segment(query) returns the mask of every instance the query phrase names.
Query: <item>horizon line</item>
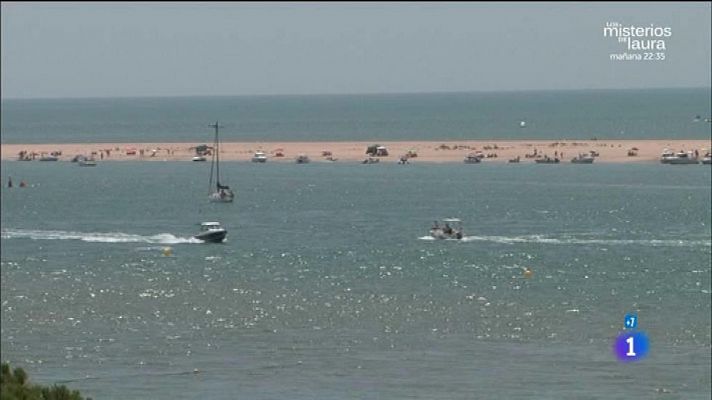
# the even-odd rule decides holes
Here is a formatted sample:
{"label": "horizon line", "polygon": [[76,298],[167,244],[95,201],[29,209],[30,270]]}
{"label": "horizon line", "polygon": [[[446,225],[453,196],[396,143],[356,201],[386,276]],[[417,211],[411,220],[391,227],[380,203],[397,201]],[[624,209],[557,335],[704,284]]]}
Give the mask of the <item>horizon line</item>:
{"label": "horizon line", "polygon": [[298,97],[341,96],[377,96],[402,95],[458,94],[481,93],[512,93],[535,92],[566,92],[589,91],[621,91],[644,90],[665,90],[688,89],[705,89],[712,90],[712,86],[662,86],[658,87],[640,87],[618,88],[583,88],[561,89],[511,89],[495,90],[429,91],[414,91],[410,92],[406,91],[383,92],[341,93],[291,93],[255,94],[200,94],[178,95],[132,95],[110,96],[41,97],[0,97],[0,101],[35,100],[79,100],[102,99],[156,99],[179,98],[188,98],[192,97],[201,98],[234,97]]}

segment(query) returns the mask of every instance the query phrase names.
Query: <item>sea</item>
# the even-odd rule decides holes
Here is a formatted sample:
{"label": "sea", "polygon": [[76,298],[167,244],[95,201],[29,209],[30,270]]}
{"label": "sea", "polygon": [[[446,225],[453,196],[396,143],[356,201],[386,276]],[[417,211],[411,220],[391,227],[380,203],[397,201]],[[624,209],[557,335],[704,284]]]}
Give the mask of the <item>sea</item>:
{"label": "sea", "polygon": [[[712,244],[712,171],[708,165],[616,164],[428,164],[415,161],[410,165],[329,163],[312,164],[227,162],[221,164],[222,181],[237,193],[234,204],[208,202],[210,164],[187,162],[106,162],[87,169],[68,162],[1,162],[0,353],[2,360],[25,369],[34,383],[66,385],[96,399],[709,399],[711,386]],[[72,113],[71,107],[91,108],[91,100],[16,102],[8,122],[3,108],[3,143],[22,142],[165,140],[173,125],[201,119],[177,141],[210,136],[209,121],[243,121],[225,113],[247,99],[228,99],[212,114],[206,104],[221,104],[218,98],[200,100],[180,123],[162,114],[160,121],[148,123],[151,107],[139,111],[146,119],[129,118],[151,101],[159,111],[190,102],[186,99],[98,100],[99,114]],[[234,132],[257,135],[258,120],[273,128],[267,138],[307,140],[308,127],[321,127],[312,139],[355,140],[350,134],[385,120],[401,128],[391,135],[384,125],[369,139],[449,139],[472,119],[488,119],[474,108],[455,119],[440,106],[428,116],[443,114],[443,121],[428,121],[444,131],[426,133],[423,114],[404,124],[407,114],[445,99],[435,94],[431,100],[382,97],[378,106],[365,101],[352,112],[344,103],[360,104],[355,98],[278,99],[295,107],[289,116],[266,113],[269,105],[254,103],[261,116]],[[710,110],[684,96],[688,108],[675,103],[671,110],[630,104],[634,118],[617,121],[611,116],[626,114],[612,105],[607,113],[568,105],[570,121],[559,125],[559,134],[580,115],[585,131],[572,130],[570,136],[615,135],[610,127],[649,124],[651,138],[664,137],[663,116],[679,115],[677,137],[704,139],[692,117]],[[527,129],[554,117],[548,105],[522,99],[532,113],[499,110],[497,116],[510,115],[517,133],[519,120],[528,120]],[[434,220],[460,218],[465,236],[462,240],[433,240],[428,234]],[[649,346],[634,359],[620,359],[614,350],[616,341],[634,332],[648,338]],[[206,244],[193,239],[203,221],[220,221],[229,232],[225,244]],[[17,117],[45,108],[33,125],[22,127]],[[363,109],[380,109],[361,125],[355,122]],[[624,324],[626,314],[636,314],[638,327],[629,330]],[[287,137],[288,121],[297,121],[300,107],[307,112]],[[307,104],[323,104],[322,113],[308,109]],[[666,100],[640,98],[648,104],[664,104]],[[93,121],[87,131],[69,129]],[[470,95],[455,94],[454,103]],[[597,91],[587,101],[597,103]],[[139,137],[135,127],[148,130]]]}
{"label": "sea", "polygon": [[691,89],[605,90],[404,94],[283,96],[60,99],[3,99],[1,103],[1,123],[2,143],[147,142],[202,142],[210,140],[212,131],[207,125],[219,121],[224,127],[220,138],[225,141],[335,141],[541,139],[710,139],[712,126],[703,119],[712,117],[712,93],[710,88]]}

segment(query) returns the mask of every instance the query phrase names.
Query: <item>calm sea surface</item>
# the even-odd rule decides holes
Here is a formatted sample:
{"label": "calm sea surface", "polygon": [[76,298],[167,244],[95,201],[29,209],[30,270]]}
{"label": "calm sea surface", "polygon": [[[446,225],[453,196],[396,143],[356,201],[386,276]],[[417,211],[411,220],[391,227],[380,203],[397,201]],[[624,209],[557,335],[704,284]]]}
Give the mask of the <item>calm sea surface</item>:
{"label": "calm sea surface", "polygon": [[[64,383],[95,399],[533,399],[649,399],[661,396],[655,390],[667,390],[666,399],[709,399],[711,367],[711,171],[709,166],[629,165],[421,165],[274,164],[224,163],[224,180],[238,193],[234,204],[212,204],[207,201],[209,165],[185,162],[103,163],[95,168],[80,168],[70,163],[2,162],[2,184],[12,175],[15,188],[2,187],[1,328],[2,359],[26,368],[35,382]],[[651,340],[650,354],[638,363],[619,364],[612,351],[613,340],[623,329],[623,316],[637,311],[640,327]],[[462,242],[426,240],[433,219],[462,217],[467,236]],[[229,230],[228,241],[222,245],[193,243],[198,222],[220,220]],[[130,137],[133,126],[146,126],[146,119],[110,131],[105,138]],[[679,107],[679,126],[689,126],[689,115],[705,111]],[[571,110],[590,119],[604,117],[595,110]],[[525,280],[520,268],[531,267],[535,275]],[[631,121],[607,121],[606,130],[619,123],[634,127]],[[117,112],[135,109],[122,99]],[[529,117],[512,108],[513,121]],[[55,133],[44,132],[33,137],[45,140]],[[26,189],[16,187],[21,178],[30,184]],[[199,127],[185,133],[202,134]]]}
{"label": "calm sea surface", "polygon": [[[588,139],[596,137],[610,139],[709,139],[712,125],[703,121],[712,115],[710,88],[697,89],[621,90],[525,92],[367,95],[205,97],[44,100],[2,100],[1,143],[125,142],[188,142],[209,140],[211,132],[207,125],[217,119],[225,126],[222,137],[226,141],[308,141],[492,139]],[[520,120],[526,122],[526,128],[520,128]]]}

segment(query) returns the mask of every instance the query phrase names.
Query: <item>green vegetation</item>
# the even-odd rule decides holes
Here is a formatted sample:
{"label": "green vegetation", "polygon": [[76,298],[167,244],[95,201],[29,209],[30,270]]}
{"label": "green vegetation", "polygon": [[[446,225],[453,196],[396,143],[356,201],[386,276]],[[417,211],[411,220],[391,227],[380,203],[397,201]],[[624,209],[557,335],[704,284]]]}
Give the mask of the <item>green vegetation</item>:
{"label": "green vegetation", "polygon": [[[12,372],[9,363],[2,363],[1,367],[0,390],[0,400],[84,400],[84,399],[77,390],[72,391],[63,385],[54,385],[50,387],[46,386],[29,384],[27,373],[21,368],[15,368]],[[92,400],[88,397],[86,400]]]}

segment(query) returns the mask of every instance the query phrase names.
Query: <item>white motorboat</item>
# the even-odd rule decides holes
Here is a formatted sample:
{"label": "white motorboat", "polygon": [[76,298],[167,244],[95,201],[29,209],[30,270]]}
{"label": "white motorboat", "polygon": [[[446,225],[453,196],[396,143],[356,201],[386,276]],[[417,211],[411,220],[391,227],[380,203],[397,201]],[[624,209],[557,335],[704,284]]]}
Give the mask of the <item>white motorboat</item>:
{"label": "white motorboat", "polygon": [[219,243],[223,242],[227,234],[227,230],[223,228],[219,222],[202,222],[201,225],[201,232],[194,236],[194,238],[201,240],[205,242],[214,243]]}
{"label": "white motorboat", "polygon": [[258,152],[255,152],[251,160],[252,162],[259,163],[264,163],[267,161],[267,157],[265,153],[261,151],[256,151]]}
{"label": "white motorboat", "polygon": [[707,165],[712,164],[712,152],[707,152],[703,157],[700,162],[702,163],[700,164],[705,164]]}
{"label": "white motorboat", "polygon": [[194,156],[192,159],[192,161],[197,162],[203,162],[207,161],[207,158],[204,156]]}
{"label": "white motorboat", "polygon": [[660,162],[664,164],[669,164],[672,159],[676,158],[676,156],[674,152],[668,149],[664,149],[662,153],[661,152]]}
{"label": "white motorboat", "polygon": [[447,218],[442,220],[442,223],[438,223],[436,220],[430,230],[430,234],[433,238],[438,239],[452,239],[459,240],[464,237],[461,220],[456,218]]}
{"label": "white motorboat", "polygon": [[594,161],[594,157],[590,155],[584,154],[578,154],[578,156],[574,157],[571,161],[572,163],[581,164],[592,164]]}
{"label": "white motorboat", "polygon": [[371,157],[368,157],[362,161],[362,164],[375,164],[380,162],[380,159]]}
{"label": "white motorboat", "polygon": [[469,164],[473,164],[480,163],[482,158],[485,156],[480,153],[470,153],[465,157],[464,162],[464,163]]}
{"label": "white motorboat", "polygon": [[[209,183],[210,189],[209,200],[212,202],[220,202],[224,203],[233,202],[235,195],[229,186],[221,184],[220,180],[219,145],[219,125],[217,121],[214,125],[209,125],[215,129],[214,150],[212,153],[211,172]],[[215,180],[216,186],[215,191],[212,191],[213,183],[213,175],[215,175]],[[214,170],[216,174],[213,174]]]}
{"label": "white motorboat", "polygon": [[535,163],[542,164],[556,164],[560,162],[559,158],[550,158],[549,156],[545,156],[542,158],[535,159]]}
{"label": "white motorboat", "polygon": [[81,159],[78,161],[78,165],[82,167],[95,167],[97,164],[95,160],[93,159]]}
{"label": "white motorboat", "polygon": [[692,151],[685,152],[680,150],[678,153],[663,155],[661,162],[666,164],[677,165],[698,164],[699,161]]}

